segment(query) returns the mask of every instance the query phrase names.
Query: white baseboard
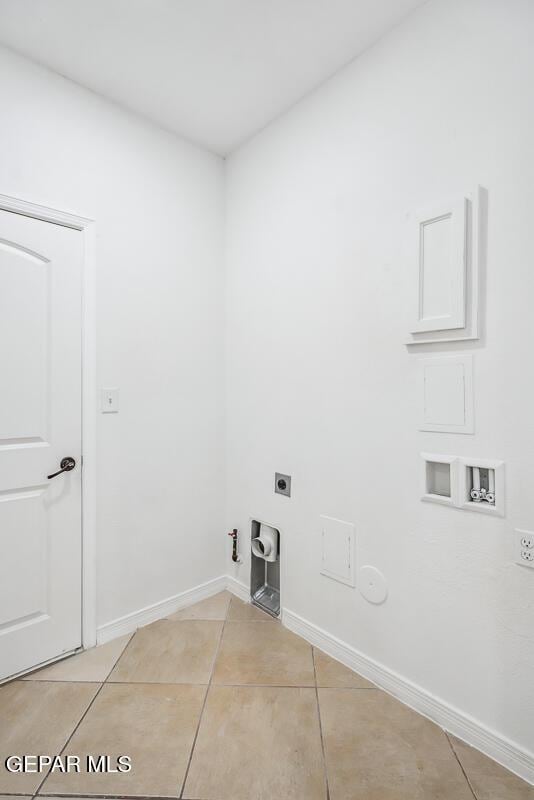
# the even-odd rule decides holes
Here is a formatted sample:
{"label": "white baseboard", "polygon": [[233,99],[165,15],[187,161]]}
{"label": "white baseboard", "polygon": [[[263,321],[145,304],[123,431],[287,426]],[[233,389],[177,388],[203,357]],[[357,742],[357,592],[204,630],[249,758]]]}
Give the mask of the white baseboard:
{"label": "white baseboard", "polygon": [[250,602],[250,591],[247,585],[242,583],[233,577],[227,575],[226,582],[227,580],[226,589],[245,602]]}
{"label": "white baseboard", "polygon": [[200,601],[220,592],[227,588],[227,576],[221,576],[217,578],[180,593],[171,597],[114,620],[101,626],[97,630],[97,645],[103,644],[123,635],[134,631],[138,628],[165,617],[185,607]]}
{"label": "white baseboard", "polygon": [[367,656],[291,611],[282,609],[282,621],[285,626],[312,644],[394,696],[402,702],[433,721],[455,736],[482,752],[529,783],[534,784],[534,754],[530,753],[468,715]]}

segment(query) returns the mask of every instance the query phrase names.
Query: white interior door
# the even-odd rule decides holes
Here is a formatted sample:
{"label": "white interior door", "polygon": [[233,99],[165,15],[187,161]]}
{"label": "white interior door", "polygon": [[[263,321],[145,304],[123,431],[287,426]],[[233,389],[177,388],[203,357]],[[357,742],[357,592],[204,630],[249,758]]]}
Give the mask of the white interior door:
{"label": "white interior door", "polygon": [[[81,312],[82,234],[77,230],[0,210],[0,681],[81,646]],[[75,468],[49,479],[66,456],[76,460]]]}

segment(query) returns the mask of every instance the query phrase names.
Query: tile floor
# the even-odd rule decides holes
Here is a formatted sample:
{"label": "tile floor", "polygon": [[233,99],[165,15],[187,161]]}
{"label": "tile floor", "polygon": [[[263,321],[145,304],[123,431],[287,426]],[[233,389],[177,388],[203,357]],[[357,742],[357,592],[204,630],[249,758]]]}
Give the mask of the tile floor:
{"label": "tile floor", "polygon": [[[179,798],[190,800],[474,800],[534,800],[534,788],[459,741],[290,632],[257,609],[224,592],[114,641],[60,662],[0,688],[0,800],[16,796],[57,798],[97,796]],[[23,753],[77,755],[131,755],[133,768],[129,773],[87,773],[82,765],[81,773],[10,774],[3,765],[7,755]]]}

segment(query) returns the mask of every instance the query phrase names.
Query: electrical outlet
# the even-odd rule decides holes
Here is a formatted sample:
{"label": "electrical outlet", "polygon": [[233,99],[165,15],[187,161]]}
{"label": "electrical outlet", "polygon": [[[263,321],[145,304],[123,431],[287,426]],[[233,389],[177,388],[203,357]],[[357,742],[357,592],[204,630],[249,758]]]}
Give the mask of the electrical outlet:
{"label": "electrical outlet", "polygon": [[534,568],[534,532],[517,529],[514,531],[515,537],[515,541],[516,563],[525,566]]}
{"label": "electrical outlet", "polygon": [[291,496],[291,476],[284,474],[279,473],[275,473],[275,481],[274,492],[289,497]]}

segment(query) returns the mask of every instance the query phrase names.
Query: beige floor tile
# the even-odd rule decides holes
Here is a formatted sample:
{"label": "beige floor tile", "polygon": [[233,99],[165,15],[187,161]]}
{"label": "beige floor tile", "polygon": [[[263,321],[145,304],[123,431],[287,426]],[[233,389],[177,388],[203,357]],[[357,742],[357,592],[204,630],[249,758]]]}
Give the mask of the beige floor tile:
{"label": "beige floor tile", "polygon": [[169,616],[168,619],[173,620],[187,620],[191,619],[206,620],[224,620],[226,617],[230,600],[230,592],[224,591],[213,596],[181,610]]}
{"label": "beige floor tile", "polygon": [[271,621],[275,622],[276,620],[268,614],[250,603],[245,603],[238,598],[233,596],[230,601],[227,620],[238,621]]}
{"label": "beige floor tile", "polygon": [[313,648],[314,660],[315,665],[317,686],[329,688],[377,688],[357,673],[346,667],[316,648]]}
{"label": "beige floor tile", "polygon": [[161,620],[138,630],[111,674],[109,681],[116,682],[181,683],[208,684],[223,624],[219,621],[188,620],[176,622]]}
{"label": "beige floor tile", "polygon": [[528,784],[504,768],[475,749],[470,747],[452,736],[450,738],[454,749],[465,771],[478,800],[534,800],[534,787]]}
{"label": "beige floor tile", "polygon": [[331,800],[473,800],[470,789],[451,749],[445,733],[437,726],[379,690],[319,689],[319,701]]}
{"label": "beige floor tile", "polygon": [[85,768],[79,773],[53,773],[47,779],[41,791],[46,794],[78,794],[82,795],[109,794],[137,796],[142,795],[178,797],[184,777],[206,690],[203,686],[165,685],[116,685],[106,684],[69,743],[66,754],[110,755],[113,764],[117,756],[125,754],[131,756],[132,770],[126,773],[88,773]]}
{"label": "beige floor tile", "polygon": [[212,687],[209,692],[185,788],[184,798],[201,798],[205,800],[324,800],[326,792],[315,691],[310,689],[263,687]]}
{"label": "beige floor tile", "polygon": [[131,637],[130,633],[103,645],[93,648],[81,653],[62,660],[54,664],[37,671],[25,677],[24,680],[41,681],[39,680],[57,681],[101,682],[105,681],[111,670],[125,648]]}
{"label": "beige floor tile", "polygon": [[36,790],[45,774],[31,773],[9,773],[5,766],[5,758],[9,755],[38,754],[56,754],[60,752],[98,690],[100,685],[88,683],[75,683],[33,682],[15,681],[0,688],[0,791],[15,793],[32,792]]}
{"label": "beige floor tile", "polygon": [[227,621],[214,670],[213,682],[217,684],[247,684],[289,686],[315,686],[311,646],[302,639],[276,623],[236,622]]}

